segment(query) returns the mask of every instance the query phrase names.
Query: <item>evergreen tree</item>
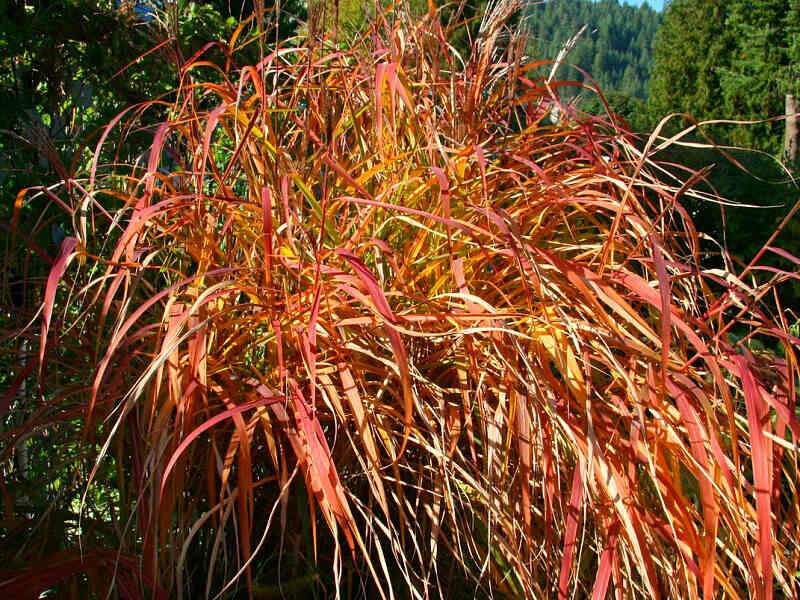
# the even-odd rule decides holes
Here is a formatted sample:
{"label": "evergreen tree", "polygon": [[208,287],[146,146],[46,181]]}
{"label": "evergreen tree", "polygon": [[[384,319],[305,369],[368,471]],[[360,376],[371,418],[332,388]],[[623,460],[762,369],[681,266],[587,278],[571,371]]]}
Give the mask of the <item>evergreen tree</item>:
{"label": "evergreen tree", "polygon": [[[646,92],[654,38],[657,30],[660,16],[646,4],[636,7],[621,3],[617,0],[604,0],[600,2],[585,0],[553,0],[532,6],[526,20],[532,40],[527,52],[536,59],[554,59],[566,41],[573,37],[586,24],[587,30],[565,61],[588,72],[602,88],[604,93],[620,92],[635,98],[643,99]],[[581,81],[585,78],[578,70],[562,71],[562,77]]]}
{"label": "evergreen tree", "polygon": [[730,64],[733,47],[733,36],[726,28],[727,0],[674,0],[666,7],[654,46],[654,59],[650,83],[649,107],[656,118],[672,112],[686,112],[698,119],[720,118],[725,114],[720,85],[720,70]]}
{"label": "evergreen tree", "polygon": [[[736,53],[730,64],[719,66],[720,83],[727,113],[735,118],[758,119],[783,115],[785,95],[797,93],[796,68],[793,53],[797,45],[797,0],[734,0],[730,2],[726,25],[736,41]],[[781,122],[771,122],[746,130],[750,135],[743,141],[763,149],[777,152],[780,146],[785,125]]]}
{"label": "evergreen tree", "polygon": [[[798,92],[796,66],[800,57],[800,0],[673,0],[667,6],[654,48],[655,52],[650,88],[649,107],[653,121],[671,112],[688,113],[698,120],[717,119],[755,120],[784,115],[785,95]],[[765,208],[727,207],[726,212],[728,248],[736,260],[748,261],[757,252],[796,200],[796,187],[776,183],[785,178],[785,173],[771,157],[748,152],[735,152],[737,160],[746,166],[749,173],[729,162],[717,152],[709,149],[675,148],[660,156],[664,161],[676,160],[695,169],[715,165],[708,177],[715,190],[732,201]],[[717,143],[759,149],[779,158],[783,150],[784,121],[734,127],[704,128]],[[718,240],[724,239],[719,208],[714,204],[683,199],[699,228]],[[798,224],[796,218],[772,244],[795,254],[800,254]],[[786,306],[798,303],[799,285],[784,298]],[[686,125],[675,121],[675,128]],[[790,265],[775,263],[784,269]],[[695,141],[706,141],[696,135]]]}
{"label": "evergreen tree", "polygon": [[[745,120],[765,119],[784,115],[785,95],[798,93],[798,71],[796,66],[800,58],[800,0],[673,0],[667,6],[655,44],[655,53],[650,88],[649,108],[654,119],[671,112],[685,112],[700,120],[722,118]],[[754,126],[711,130],[717,141],[755,148],[777,155],[781,153],[784,124],[781,120]]]}

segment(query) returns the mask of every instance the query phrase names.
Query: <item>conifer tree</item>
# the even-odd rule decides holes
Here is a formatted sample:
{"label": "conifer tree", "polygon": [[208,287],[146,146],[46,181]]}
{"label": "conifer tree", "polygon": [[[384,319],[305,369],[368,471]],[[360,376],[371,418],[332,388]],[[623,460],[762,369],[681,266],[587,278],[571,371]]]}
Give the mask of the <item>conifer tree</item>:
{"label": "conifer tree", "polygon": [[649,102],[652,115],[659,117],[671,112],[686,112],[698,119],[719,118],[724,114],[723,99],[720,90],[720,69],[730,64],[733,47],[733,39],[725,24],[727,0],[673,0],[666,8],[654,45],[654,62],[651,74]]}
{"label": "conifer tree", "polygon": [[[627,96],[644,100],[652,53],[652,45],[660,16],[648,6],[635,7],[612,0],[597,2],[585,0],[553,0],[545,3],[534,3],[530,9],[527,21],[532,40],[527,52],[538,59],[554,59],[565,42],[571,38],[586,24],[585,32],[565,61],[587,71],[606,93],[621,92]],[[566,71],[562,75],[570,79],[583,80],[583,75],[576,70]]]}
{"label": "conifer tree", "polygon": [[[727,113],[732,116],[747,119],[759,119],[783,115],[785,95],[794,93],[793,67],[790,55],[790,30],[797,26],[789,22],[790,4],[789,0],[733,0],[729,5],[726,26],[736,41],[737,50],[729,66],[719,67],[720,81]],[[782,122],[775,122],[748,129],[750,136],[746,141],[762,149],[767,149],[777,152],[784,127]]]}
{"label": "conifer tree", "polygon": [[[667,6],[656,41],[654,62],[650,85],[650,110],[655,118],[671,112],[686,112],[699,120],[725,118],[744,120],[767,119],[784,115],[786,96],[798,94],[798,61],[800,57],[800,0],[673,0]],[[774,121],[754,126],[712,131],[718,141],[759,149],[777,155],[781,154],[785,125],[783,121]]]}

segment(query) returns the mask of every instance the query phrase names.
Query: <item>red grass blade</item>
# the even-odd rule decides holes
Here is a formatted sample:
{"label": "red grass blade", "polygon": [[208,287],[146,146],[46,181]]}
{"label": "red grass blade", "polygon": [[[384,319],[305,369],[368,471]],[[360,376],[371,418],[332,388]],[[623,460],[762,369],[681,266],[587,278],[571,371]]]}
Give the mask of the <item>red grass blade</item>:
{"label": "red grass blade", "polygon": [[44,356],[47,345],[47,336],[51,321],[57,288],[70,261],[75,255],[74,251],[78,243],[76,238],[69,236],[62,241],[59,252],[49,273],[45,291],[42,309],[42,317],[41,342],[39,360],[39,373],[41,374],[44,363]]}
{"label": "red grass blade", "polygon": [[192,431],[189,435],[184,438],[180,444],[172,454],[166,464],[161,480],[159,498],[163,497],[164,490],[169,476],[175,464],[186,449],[196,438],[222,421],[240,414],[248,410],[262,406],[268,405],[282,400],[281,396],[275,396],[268,398],[264,398],[241,405],[230,408],[210,418]]}
{"label": "red grass blade", "polygon": [[769,424],[765,421],[768,414],[768,407],[758,391],[747,357],[742,355],[734,355],[734,360],[737,366],[742,383],[751,435],[752,462],[757,510],[758,514],[758,546],[760,557],[756,563],[760,580],[760,597],[770,600],[773,596],[772,541],[773,524],[771,514],[772,471],[771,466],[771,444],[764,435],[763,428]]}
{"label": "red grass blade", "polygon": [[564,550],[559,578],[558,600],[566,600],[568,596],[568,586],[574,558],[578,526],[583,499],[584,478],[581,472],[580,463],[575,468],[573,476],[572,489],[567,514]]}

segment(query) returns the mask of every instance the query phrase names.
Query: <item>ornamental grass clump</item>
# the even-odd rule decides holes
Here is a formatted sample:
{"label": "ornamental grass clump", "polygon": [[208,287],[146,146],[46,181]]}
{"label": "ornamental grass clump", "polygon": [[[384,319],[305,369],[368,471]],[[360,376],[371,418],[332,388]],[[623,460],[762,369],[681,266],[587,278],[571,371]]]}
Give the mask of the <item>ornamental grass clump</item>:
{"label": "ornamental grass clump", "polygon": [[[209,45],[182,66],[182,84],[173,96],[125,111],[103,131],[90,172],[51,192],[73,224],[47,276],[39,322],[29,376],[38,374],[44,406],[34,414],[32,428],[80,420],[72,440],[92,456],[93,470],[82,472],[83,511],[95,488],[114,487],[105,529],[84,527],[83,543],[93,546],[93,590],[112,588],[119,597],[213,597],[238,589],[258,598],[273,594],[395,598],[487,594],[525,598],[778,598],[798,595],[797,347],[774,289],[790,272],[703,266],[699,237],[680,199],[702,193],[671,178],[651,156],[659,136],[640,144],[617,119],[585,116],[558,100],[565,83],[541,76],[542,63],[524,63],[521,41],[506,25],[517,4],[500,1],[486,14],[470,56],[458,57],[435,10],[413,22],[402,11],[378,16],[364,35],[341,47],[312,33],[294,45],[264,46],[257,64],[240,64],[243,48],[256,43],[242,25],[229,43]],[[164,113],[141,160],[127,165],[101,157],[157,109]],[[0,591],[40,585],[48,557],[39,554],[37,566],[0,579]],[[77,578],[81,566],[58,576]]]}

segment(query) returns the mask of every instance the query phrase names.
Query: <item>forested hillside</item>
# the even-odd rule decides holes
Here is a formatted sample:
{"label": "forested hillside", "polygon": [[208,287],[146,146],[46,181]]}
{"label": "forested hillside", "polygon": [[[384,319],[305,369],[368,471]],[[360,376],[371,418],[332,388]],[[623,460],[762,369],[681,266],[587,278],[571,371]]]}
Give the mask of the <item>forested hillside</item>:
{"label": "forested hillside", "polygon": [[[649,72],[653,57],[653,44],[660,20],[660,14],[645,4],[638,8],[613,0],[594,2],[587,0],[553,0],[544,3],[536,4],[529,9],[528,24],[532,39],[529,46],[530,54],[536,58],[553,59],[567,40],[572,37],[586,24],[587,28],[576,46],[569,55],[567,62],[588,71],[604,90],[621,92],[630,97],[645,99],[647,93]],[[577,71],[570,73],[565,71],[561,76],[582,80],[583,76]]]}

